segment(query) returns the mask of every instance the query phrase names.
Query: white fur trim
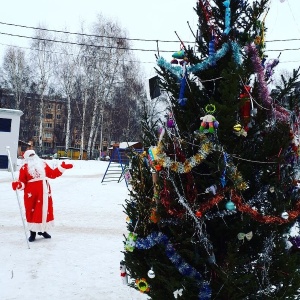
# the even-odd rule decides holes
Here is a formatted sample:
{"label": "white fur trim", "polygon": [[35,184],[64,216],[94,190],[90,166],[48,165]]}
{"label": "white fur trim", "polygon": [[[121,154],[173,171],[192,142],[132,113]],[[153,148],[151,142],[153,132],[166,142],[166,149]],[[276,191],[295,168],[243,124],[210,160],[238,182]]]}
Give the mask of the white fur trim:
{"label": "white fur trim", "polygon": [[60,166],[58,166],[59,171],[62,173],[65,173],[63,172],[67,169],[63,168],[60,164]]}
{"label": "white fur trim", "polygon": [[51,222],[43,223],[27,223],[28,230],[36,232],[42,232],[47,231],[52,228],[54,227],[54,221],[49,221]]}
{"label": "white fur trim", "polygon": [[[47,218],[48,210],[48,203],[49,199],[48,196],[49,186],[47,181],[45,180],[43,180],[43,200],[42,217],[42,222],[43,226],[45,226]],[[45,231],[46,231],[46,229],[42,230]]]}
{"label": "white fur trim", "polygon": [[22,190],[24,190],[25,186],[25,184],[24,183],[20,181],[21,185],[21,187],[17,189],[21,191]]}
{"label": "white fur trim", "polygon": [[31,154],[36,154],[34,150],[26,150],[23,156],[25,160],[27,160]]}

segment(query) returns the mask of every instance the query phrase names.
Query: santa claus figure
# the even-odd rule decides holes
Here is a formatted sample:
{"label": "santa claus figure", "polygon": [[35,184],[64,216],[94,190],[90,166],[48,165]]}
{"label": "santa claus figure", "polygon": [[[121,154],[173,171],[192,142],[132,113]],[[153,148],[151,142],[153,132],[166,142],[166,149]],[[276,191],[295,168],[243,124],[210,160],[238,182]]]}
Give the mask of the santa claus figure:
{"label": "santa claus figure", "polygon": [[27,150],[24,154],[25,163],[21,168],[19,174],[19,180],[12,182],[12,186],[13,190],[24,190],[24,202],[26,218],[30,232],[29,242],[34,242],[37,233],[45,238],[52,238],[46,231],[54,225],[53,203],[52,199],[51,190],[48,179],[54,179],[62,175],[65,170],[73,167],[73,165],[62,162],[61,166],[53,169],[43,160],[38,157],[34,150]]}

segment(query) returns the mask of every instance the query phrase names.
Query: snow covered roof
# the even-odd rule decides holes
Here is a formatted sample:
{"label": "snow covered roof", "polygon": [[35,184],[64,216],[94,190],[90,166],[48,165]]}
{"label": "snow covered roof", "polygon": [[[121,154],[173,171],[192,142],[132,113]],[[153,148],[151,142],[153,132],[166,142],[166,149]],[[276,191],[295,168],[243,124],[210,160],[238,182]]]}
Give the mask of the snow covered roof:
{"label": "snow covered roof", "polygon": [[124,149],[125,149],[139,143],[140,142],[120,142],[119,147],[119,148]]}

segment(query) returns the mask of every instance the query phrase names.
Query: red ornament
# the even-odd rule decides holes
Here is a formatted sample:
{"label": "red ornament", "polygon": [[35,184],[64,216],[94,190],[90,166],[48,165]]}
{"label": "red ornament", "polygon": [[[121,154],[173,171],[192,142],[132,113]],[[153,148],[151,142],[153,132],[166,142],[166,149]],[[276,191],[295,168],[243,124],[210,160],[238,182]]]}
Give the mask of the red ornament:
{"label": "red ornament", "polygon": [[199,218],[202,217],[202,212],[198,210],[199,211],[196,211],[195,215],[197,215],[195,216]]}
{"label": "red ornament", "polygon": [[241,117],[243,121],[243,125],[247,128],[248,128],[247,126],[250,121],[251,115],[251,110],[250,93],[251,87],[249,86],[244,86],[244,91],[239,97],[242,101],[242,105],[240,109],[240,111]]}

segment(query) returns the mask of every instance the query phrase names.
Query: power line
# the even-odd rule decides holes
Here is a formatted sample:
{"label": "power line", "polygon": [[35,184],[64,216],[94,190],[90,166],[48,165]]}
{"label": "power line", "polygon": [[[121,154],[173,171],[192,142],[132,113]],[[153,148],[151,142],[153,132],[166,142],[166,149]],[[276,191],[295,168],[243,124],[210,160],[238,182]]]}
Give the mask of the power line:
{"label": "power line", "polygon": [[[24,49],[29,50],[37,51],[41,51],[49,53],[57,54],[62,55],[73,56],[77,54],[69,53],[64,53],[56,51],[46,50],[37,49],[23,46],[18,46],[9,44],[1,43],[0,44],[1,45],[16,48]],[[156,63],[154,62],[142,62],[138,60],[134,60],[130,59],[131,60],[125,59],[123,60],[127,62],[138,63]],[[82,56],[87,57],[94,57],[91,55],[87,55],[85,54]],[[116,60],[110,59],[111,60],[115,61]]]}
{"label": "power line", "polygon": [[300,41],[300,38],[292,38],[290,39],[285,39],[271,40],[267,40],[265,41],[269,43],[276,42],[283,42],[296,41]]}
{"label": "power line", "polygon": [[[67,41],[58,40],[50,39],[35,37],[20,35],[8,33],[0,32],[1,35],[6,35],[16,37],[26,38],[29,39],[38,40],[52,42],[75,45],[92,47],[99,48],[107,48],[112,49],[127,50],[138,51],[153,52],[157,52],[157,49],[154,50],[150,49],[134,48],[115,46],[96,45],[90,44],[82,43]],[[171,52],[173,51],[167,50],[158,50],[161,52]]]}
{"label": "power line", "polygon": [[[72,32],[59,30],[49,29],[37,27],[23,25],[10,23],[0,22],[0,24],[6,25],[8,26],[12,26],[30,29],[46,31],[51,32],[61,33],[75,35],[91,37],[104,38],[120,39],[132,41],[136,41],[153,42],[159,42],[170,43],[179,42],[178,40],[174,41],[162,40],[144,39],[136,38],[131,38],[119,37],[104,35],[98,35],[82,33]],[[186,43],[191,43],[193,42],[183,41]]]}
{"label": "power line", "polygon": [[[25,28],[29,29],[40,30],[50,32],[62,33],[67,34],[83,36],[92,37],[104,38],[119,39],[127,40],[132,41],[156,42],[167,43],[176,43],[180,42],[178,40],[174,41],[170,40],[148,39],[142,38],[130,38],[120,37],[105,35],[100,35],[90,34],[75,32],[65,31],[61,30],[49,29],[38,27],[24,25],[11,23],[1,22],[0,20],[0,24],[10,26]],[[266,40],[266,42],[281,42],[296,41],[300,41],[300,38],[292,38],[288,39],[270,40]],[[196,41],[182,41],[185,43],[193,43]]]}
{"label": "power line", "polygon": [[[29,47],[12,45],[10,44],[0,43],[0,45],[23,49],[37,51],[42,51],[39,49],[31,48]],[[42,50],[50,53],[51,53],[63,55],[73,56],[76,54],[70,53],[63,53],[55,51],[46,50]],[[125,61],[130,62],[134,62],[146,64],[156,64],[156,62],[154,61],[148,62],[136,60],[130,60],[124,59]],[[280,64],[287,63],[295,63],[300,62],[300,60],[294,60],[292,61],[280,61]],[[271,51],[283,51],[281,50],[268,50]],[[84,55],[85,57],[89,57],[89,55]],[[298,49],[291,49],[294,50],[300,50]],[[174,51],[170,51],[168,52],[172,52]]]}
{"label": "power line", "polygon": [[[20,35],[8,33],[0,32],[1,35],[5,35],[30,39],[37,40],[53,42],[57,43],[70,44],[75,45],[92,47],[99,48],[106,48],[110,49],[129,50],[136,51],[151,52],[157,52],[157,49],[156,49],[133,48],[125,47],[115,46],[95,45],[91,44],[82,43],[67,41],[58,40],[35,37]],[[285,49],[275,49],[265,50],[268,52],[292,51],[300,50],[300,48],[287,48]],[[160,52],[176,52],[176,50],[163,50],[159,49]]]}

